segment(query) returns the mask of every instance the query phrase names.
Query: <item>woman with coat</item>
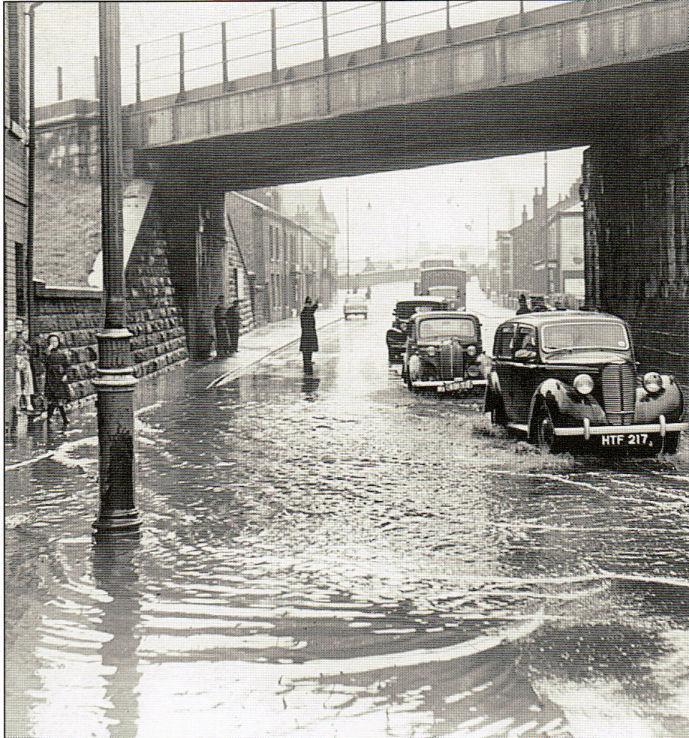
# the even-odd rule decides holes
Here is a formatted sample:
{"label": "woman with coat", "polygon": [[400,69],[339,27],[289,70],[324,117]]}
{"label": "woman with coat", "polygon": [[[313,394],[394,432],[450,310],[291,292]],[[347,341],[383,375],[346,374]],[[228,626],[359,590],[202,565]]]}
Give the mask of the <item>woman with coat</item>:
{"label": "woman with coat", "polygon": [[69,365],[63,353],[59,350],[60,342],[60,336],[54,333],[49,335],[47,352],[45,360],[45,395],[47,406],[47,420],[49,424],[55,409],[59,410],[64,426],[69,424],[64,405],[70,399],[69,386],[67,382]]}
{"label": "woman with coat", "polygon": [[219,295],[217,304],[214,309],[213,317],[214,321],[216,340],[216,354],[218,359],[226,358],[230,353],[230,344],[225,316],[224,295]]}
{"label": "woman with coat", "polygon": [[300,315],[301,331],[301,337],[299,350],[303,353],[303,360],[304,372],[308,374],[313,372],[312,354],[318,351],[318,340],[316,330],[314,313],[318,308],[318,301],[312,302],[311,297],[306,297],[305,302]]}

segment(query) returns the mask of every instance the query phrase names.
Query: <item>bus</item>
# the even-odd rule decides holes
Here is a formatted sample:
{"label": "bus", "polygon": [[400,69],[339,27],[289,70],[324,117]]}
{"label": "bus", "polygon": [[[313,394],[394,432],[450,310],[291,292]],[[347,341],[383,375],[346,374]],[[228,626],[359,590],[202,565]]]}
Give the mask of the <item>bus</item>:
{"label": "bus", "polygon": [[466,271],[452,267],[441,267],[439,268],[423,268],[420,273],[419,282],[415,283],[415,295],[425,296],[426,295],[444,297],[448,302],[450,309],[464,309],[466,305],[466,282],[467,278]]}

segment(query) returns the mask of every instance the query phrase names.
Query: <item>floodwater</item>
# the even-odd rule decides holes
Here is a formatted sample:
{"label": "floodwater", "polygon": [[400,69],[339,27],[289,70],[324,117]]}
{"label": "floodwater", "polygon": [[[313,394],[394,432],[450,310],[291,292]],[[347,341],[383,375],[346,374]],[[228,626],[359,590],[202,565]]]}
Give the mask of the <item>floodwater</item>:
{"label": "floodwater", "polygon": [[[369,320],[343,321],[322,332],[314,377],[303,377],[297,352],[280,353],[248,375],[209,392],[192,367],[160,380],[153,401],[138,413],[138,503],[144,521],[140,540],[111,545],[92,542],[89,529],[97,508],[96,437],[67,435],[50,441],[54,454],[6,474],[6,735],[38,738],[125,737],[218,738],[423,736],[637,738],[689,736],[689,450],[685,439],[678,458],[654,460],[543,456],[525,442],[491,430],[479,409],[480,401],[410,394],[387,363],[384,339],[397,289],[375,289]],[[488,339],[500,315],[473,290],[470,306],[481,312]]]}

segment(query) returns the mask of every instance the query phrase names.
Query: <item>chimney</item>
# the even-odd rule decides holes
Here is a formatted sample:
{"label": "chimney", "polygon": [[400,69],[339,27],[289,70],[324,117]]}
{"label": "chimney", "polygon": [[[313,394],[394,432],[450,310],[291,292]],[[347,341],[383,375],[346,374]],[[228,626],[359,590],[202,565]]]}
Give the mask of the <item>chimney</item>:
{"label": "chimney", "polygon": [[57,100],[62,102],[63,96],[63,86],[62,67],[58,65],[57,70]]}
{"label": "chimney", "polygon": [[528,219],[528,214],[527,209],[525,204],[523,205],[522,216],[522,224],[526,223]]}
{"label": "chimney", "polygon": [[95,99],[99,99],[100,95],[100,78],[99,57],[94,55],[94,79]]}

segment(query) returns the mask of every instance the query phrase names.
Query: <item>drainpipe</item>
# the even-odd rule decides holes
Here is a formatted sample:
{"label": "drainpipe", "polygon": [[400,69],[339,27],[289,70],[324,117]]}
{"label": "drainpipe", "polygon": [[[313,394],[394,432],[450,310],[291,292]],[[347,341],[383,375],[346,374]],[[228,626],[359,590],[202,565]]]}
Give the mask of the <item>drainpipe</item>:
{"label": "drainpipe", "polygon": [[35,33],[35,10],[43,2],[32,2],[29,7],[26,15],[29,21],[29,100],[28,123],[28,158],[27,181],[27,228],[25,273],[26,279],[26,307],[30,346],[35,337],[34,296],[33,281],[34,241],[35,185]]}

